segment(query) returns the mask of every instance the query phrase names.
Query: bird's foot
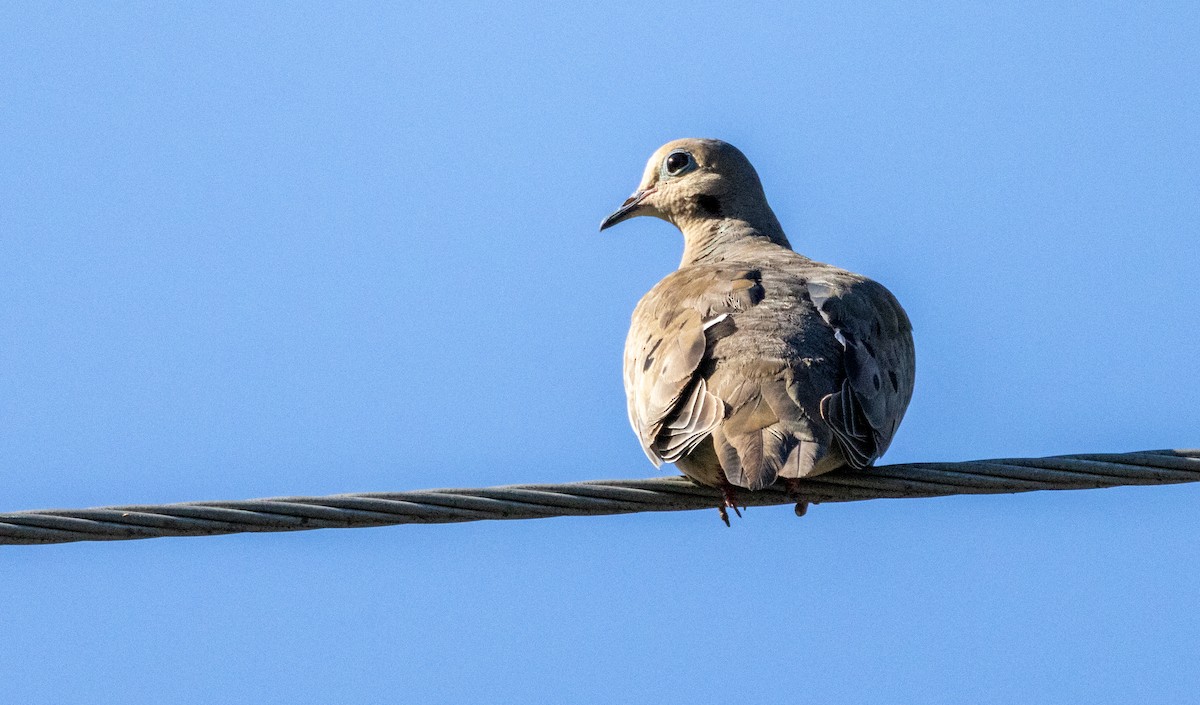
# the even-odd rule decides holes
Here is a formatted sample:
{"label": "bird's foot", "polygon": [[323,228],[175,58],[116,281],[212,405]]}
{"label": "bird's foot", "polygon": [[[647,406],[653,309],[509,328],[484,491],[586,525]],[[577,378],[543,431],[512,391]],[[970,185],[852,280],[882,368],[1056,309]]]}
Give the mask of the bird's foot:
{"label": "bird's foot", "polygon": [[802,494],[800,490],[801,482],[801,478],[784,478],[787,495],[790,499],[796,502],[794,511],[797,517],[803,517],[806,513],[808,508],[809,502]]}
{"label": "bird's foot", "polygon": [[727,508],[732,508],[736,515],[741,518],[741,513],[736,503],[735,487],[730,482],[723,482],[720,487],[723,497],[723,504],[718,507],[720,517],[727,527],[731,526],[727,510]]}

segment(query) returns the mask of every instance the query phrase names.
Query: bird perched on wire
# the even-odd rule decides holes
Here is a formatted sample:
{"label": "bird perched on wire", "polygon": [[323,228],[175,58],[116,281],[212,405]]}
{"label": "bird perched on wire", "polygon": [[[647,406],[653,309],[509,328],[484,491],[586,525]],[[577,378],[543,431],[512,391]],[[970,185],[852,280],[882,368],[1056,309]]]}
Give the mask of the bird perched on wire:
{"label": "bird perched on wire", "polygon": [[910,320],[891,292],[869,278],[796,254],[767,202],[759,177],[747,158],[729,143],[707,139],[682,139],[664,145],[651,156],[637,191],[601,224],[601,231],[635,216],[652,215],[676,225],[685,237],[681,265],[643,296],[633,314],[624,354],[624,380],[630,421],[646,454],[656,466],[672,461],[693,481],[723,490],[721,517],[728,525],[727,506],[737,511],[735,489],[760,490],[782,478],[797,497],[797,513],[804,513],[798,481],[847,465],[858,470],[871,464],[887,450],[913,393],[915,362]]}

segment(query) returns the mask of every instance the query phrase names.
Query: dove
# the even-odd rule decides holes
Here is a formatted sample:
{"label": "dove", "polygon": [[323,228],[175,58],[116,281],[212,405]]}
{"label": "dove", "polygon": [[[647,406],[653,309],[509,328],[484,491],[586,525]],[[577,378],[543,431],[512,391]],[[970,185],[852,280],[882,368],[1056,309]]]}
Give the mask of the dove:
{"label": "dove", "polygon": [[757,491],[781,480],[797,501],[798,515],[808,506],[799,493],[799,481],[842,467],[865,469],[887,450],[910,402],[916,374],[911,322],[894,295],[870,278],[795,253],[768,203],[757,172],[741,151],[726,142],[710,139],[683,139],[666,143],[650,157],[637,190],[599,226],[602,231],[635,216],[653,216],[671,223],[683,233],[682,263],[644,296],[634,310],[624,352],[624,381],[630,423],[651,463],[673,463],[696,483],[720,489],[724,500],[719,515],[728,524],[727,506],[737,512],[736,491]]}

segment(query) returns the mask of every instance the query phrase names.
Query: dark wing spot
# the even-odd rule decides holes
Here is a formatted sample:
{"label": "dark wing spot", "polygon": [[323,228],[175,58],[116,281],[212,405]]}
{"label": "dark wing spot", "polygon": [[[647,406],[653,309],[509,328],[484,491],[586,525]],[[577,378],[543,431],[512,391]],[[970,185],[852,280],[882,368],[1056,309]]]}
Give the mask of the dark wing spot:
{"label": "dark wing spot", "polygon": [[646,356],[643,366],[643,372],[648,371],[655,361],[655,357],[652,355]]}
{"label": "dark wing spot", "polygon": [[874,374],[872,378],[872,382],[874,387],[877,392],[881,387],[881,382],[880,378],[878,374]]}
{"label": "dark wing spot", "polygon": [[[765,290],[760,281],[758,281],[756,276],[755,285],[750,288],[749,292],[751,303],[752,305],[756,305],[762,301],[765,297]],[[757,271],[755,274],[758,275]]]}
{"label": "dark wing spot", "polygon": [[895,371],[889,370],[888,373],[890,381],[894,391],[898,391],[898,379]]}
{"label": "dark wing spot", "polygon": [[708,327],[705,332],[706,338],[709,345],[718,340],[734,333],[738,329],[732,316],[725,316],[724,318]]}
{"label": "dark wing spot", "polygon": [[701,195],[696,198],[698,206],[710,215],[717,216],[721,215],[721,208],[719,200],[715,196],[709,195]]}

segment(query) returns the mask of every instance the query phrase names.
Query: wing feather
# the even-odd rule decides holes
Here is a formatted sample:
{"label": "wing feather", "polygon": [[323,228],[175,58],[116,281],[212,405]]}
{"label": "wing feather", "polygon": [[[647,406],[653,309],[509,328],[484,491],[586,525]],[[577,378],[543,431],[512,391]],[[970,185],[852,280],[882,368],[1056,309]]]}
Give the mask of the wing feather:
{"label": "wing feather", "polygon": [[731,330],[728,319],[731,314],[754,305],[761,297],[757,271],[734,267],[710,267],[681,276],[679,271],[665,279],[646,295],[635,310],[625,350],[625,381],[630,421],[647,455],[656,465],[677,460],[694,449],[724,417],[726,409],[721,399],[710,392],[701,369],[706,353],[714,342]]}
{"label": "wing feather", "polygon": [[830,426],[848,463],[855,468],[866,467],[886,451],[911,398],[915,374],[915,357],[910,320],[892,294],[882,285],[860,276],[841,272],[837,275],[808,281],[808,291],[814,305],[843,347],[845,377],[839,389],[821,400],[821,415]]}

